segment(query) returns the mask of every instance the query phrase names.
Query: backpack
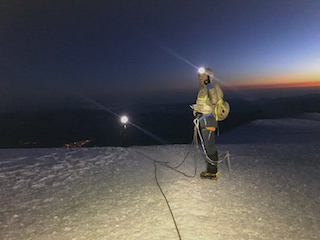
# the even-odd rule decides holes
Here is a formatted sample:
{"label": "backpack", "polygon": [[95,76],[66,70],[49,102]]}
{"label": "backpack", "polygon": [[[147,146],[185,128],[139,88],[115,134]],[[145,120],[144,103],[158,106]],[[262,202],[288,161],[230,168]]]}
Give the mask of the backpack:
{"label": "backpack", "polygon": [[222,121],[228,117],[230,110],[230,106],[228,102],[223,100],[224,99],[220,99],[216,104],[214,108],[214,112],[213,113],[216,119],[216,121]]}
{"label": "backpack", "polygon": [[216,121],[222,121],[228,117],[230,110],[230,106],[228,102],[223,100],[224,95],[223,92],[220,87],[217,83],[212,83],[212,84],[215,94],[214,93],[215,98],[214,102],[216,102],[212,113],[214,114]]}

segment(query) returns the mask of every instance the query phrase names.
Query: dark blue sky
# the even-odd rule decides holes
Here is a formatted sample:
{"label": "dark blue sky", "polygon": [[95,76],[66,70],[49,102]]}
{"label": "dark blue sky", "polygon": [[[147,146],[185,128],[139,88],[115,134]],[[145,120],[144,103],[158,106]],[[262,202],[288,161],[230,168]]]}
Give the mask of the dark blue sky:
{"label": "dark blue sky", "polygon": [[197,91],[196,66],[210,66],[214,71],[216,77],[230,86],[258,84],[274,84],[296,82],[320,82],[320,1],[316,0],[212,0],[182,1],[157,0],[80,1],[52,1],[2,0],[0,4],[0,89],[1,107],[22,106],[28,107],[35,103],[47,103],[73,100],[80,95],[108,103],[141,101],[147,99],[155,102],[182,97],[185,92]]}

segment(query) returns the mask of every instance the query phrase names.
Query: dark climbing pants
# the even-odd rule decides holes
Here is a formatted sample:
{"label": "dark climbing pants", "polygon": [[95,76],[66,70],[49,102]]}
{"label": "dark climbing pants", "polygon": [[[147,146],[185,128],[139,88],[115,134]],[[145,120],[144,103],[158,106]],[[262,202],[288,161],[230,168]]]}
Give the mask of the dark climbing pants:
{"label": "dark climbing pants", "polygon": [[[213,115],[212,114],[208,114],[203,116],[199,118],[199,126],[201,131],[201,135],[205,149],[206,153],[210,159],[217,163],[218,160],[218,156],[215,144],[215,132],[207,130],[206,127],[213,127],[217,128],[217,123]],[[211,173],[217,173],[217,166],[216,164],[212,164],[207,161],[207,171]]]}

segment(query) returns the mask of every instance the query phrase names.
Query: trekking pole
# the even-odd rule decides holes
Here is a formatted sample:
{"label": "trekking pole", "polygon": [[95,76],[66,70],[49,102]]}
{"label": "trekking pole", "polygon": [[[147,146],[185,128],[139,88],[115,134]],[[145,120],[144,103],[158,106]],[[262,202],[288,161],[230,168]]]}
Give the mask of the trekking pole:
{"label": "trekking pole", "polygon": [[231,166],[230,155],[229,151],[227,151],[225,157],[227,160],[227,164],[230,177],[231,175]]}

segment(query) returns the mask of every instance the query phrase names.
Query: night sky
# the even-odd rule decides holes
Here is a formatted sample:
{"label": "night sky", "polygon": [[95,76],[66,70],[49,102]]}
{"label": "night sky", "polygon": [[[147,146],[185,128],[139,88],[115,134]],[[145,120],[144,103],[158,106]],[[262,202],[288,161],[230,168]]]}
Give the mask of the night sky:
{"label": "night sky", "polygon": [[27,108],[37,104],[48,105],[61,101],[65,103],[83,97],[97,100],[106,104],[118,102],[127,103],[143,101],[157,102],[170,99],[175,100],[187,92],[194,91],[195,96],[198,88],[196,67],[208,66],[213,69],[218,80],[226,86],[302,83],[306,85],[320,85],[320,0],[212,0],[176,1],[168,0],[66,1],[55,1],[1,0],[0,8],[0,108],[21,107]]}

